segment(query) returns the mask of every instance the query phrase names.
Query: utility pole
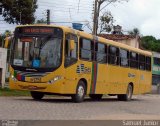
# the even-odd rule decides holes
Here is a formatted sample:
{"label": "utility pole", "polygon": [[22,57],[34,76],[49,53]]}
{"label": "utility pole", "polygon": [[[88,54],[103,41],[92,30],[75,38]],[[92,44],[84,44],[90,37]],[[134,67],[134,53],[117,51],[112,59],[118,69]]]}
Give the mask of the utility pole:
{"label": "utility pole", "polygon": [[47,9],[47,23],[49,26],[50,22],[50,11],[51,10]]}
{"label": "utility pole", "polygon": [[[119,0],[95,0],[94,12],[93,25],[93,33],[91,34],[96,35],[97,35],[98,25],[99,14],[100,12],[101,11],[107,6],[112,3],[117,1]],[[102,4],[104,3],[104,2],[108,3],[101,9],[100,9]]]}
{"label": "utility pole", "polygon": [[2,7],[0,7],[0,15],[2,15]]}
{"label": "utility pole", "polygon": [[19,12],[20,16],[20,26],[22,23],[22,12],[21,11]]}
{"label": "utility pole", "polygon": [[2,11],[3,11],[2,7],[2,3],[0,3],[0,15],[2,15]]}
{"label": "utility pole", "polygon": [[92,34],[95,35],[97,35],[97,17],[98,19],[97,14],[97,6],[98,0],[95,0],[94,7],[94,11],[93,24],[93,30]]}

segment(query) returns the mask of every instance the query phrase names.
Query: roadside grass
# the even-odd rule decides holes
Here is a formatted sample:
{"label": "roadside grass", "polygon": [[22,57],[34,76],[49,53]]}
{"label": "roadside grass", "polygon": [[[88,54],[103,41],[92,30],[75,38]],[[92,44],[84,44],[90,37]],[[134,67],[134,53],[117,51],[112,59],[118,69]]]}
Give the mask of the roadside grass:
{"label": "roadside grass", "polygon": [[24,91],[12,90],[8,88],[2,88],[4,89],[0,88],[0,97],[3,96],[30,96],[30,92],[28,91]]}

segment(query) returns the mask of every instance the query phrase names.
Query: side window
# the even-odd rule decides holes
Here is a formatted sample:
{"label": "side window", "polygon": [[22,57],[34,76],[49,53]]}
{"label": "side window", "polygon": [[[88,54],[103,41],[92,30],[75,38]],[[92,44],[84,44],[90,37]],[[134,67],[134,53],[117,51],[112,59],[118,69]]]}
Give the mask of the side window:
{"label": "side window", "polygon": [[121,49],[120,50],[120,65],[126,67],[130,66],[129,65],[129,59],[128,61],[129,56],[129,52],[127,50]]}
{"label": "side window", "polygon": [[159,65],[160,63],[160,58],[155,57],[154,56],[153,61],[155,65]]}
{"label": "side window", "polygon": [[151,57],[146,57],[146,70],[151,71]]}
{"label": "side window", "polygon": [[130,66],[131,68],[135,68],[138,69],[138,54],[134,52],[130,52]]}
{"label": "side window", "polygon": [[115,65],[119,65],[119,49],[113,46],[109,46],[109,50],[108,59],[108,63],[111,64]]}
{"label": "side window", "polygon": [[141,70],[145,70],[145,56],[143,55],[139,55],[139,69]]}
{"label": "side window", "polygon": [[96,43],[96,48],[95,49],[96,53],[95,51],[96,57],[96,61],[100,63],[107,63],[107,45],[100,43]]}
{"label": "side window", "polygon": [[80,56],[81,59],[90,61],[93,60],[93,42],[90,40],[84,38],[80,38],[80,54],[79,52]]}
{"label": "side window", "polygon": [[[65,65],[64,63],[65,67],[66,67],[71,65],[77,62],[77,57],[78,57],[77,53],[78,45],[78,39],[76,35],[70,34],[66,34],[65,45]],[[70,40],[74,40],[75,44],[74,45],[74,50],[70,50]]]}

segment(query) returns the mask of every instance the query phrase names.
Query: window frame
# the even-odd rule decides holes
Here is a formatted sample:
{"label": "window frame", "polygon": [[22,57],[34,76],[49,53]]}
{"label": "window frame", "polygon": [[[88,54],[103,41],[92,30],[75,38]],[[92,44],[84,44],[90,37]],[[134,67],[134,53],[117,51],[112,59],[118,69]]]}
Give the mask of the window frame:
{"label": "window frame", "polygon": [[153,57],[153,64],[155,65],[159,65],[160,63],[160,58],[156,57]]}
{"label": "window frame", "polygon": [[[64,54],[64,66],[66,68],[74,64],[76,64],[78,62],[78,36],[76,34],[73,34],[73,33],[67,33],[65,34],[65,46],[64,46],[65,48],[64,48],[64,52],[65,54]],[[68,44],[69,44],[69,40],[72,40],[71,38],[69,39],[67,38],[67,35],[70,35],[70,37],[72,36],[73,37],[74,36],[75,46],[76,46],[76,58],[73,57],[74,58],[70,57],[71,59],[70,60],[75,60],[73,62],[69,62],[69,64],[66,65],[66,59],[67,57],[66,57],[66,45],[68,40]],[[70,52],[70,55],[72,55],[72,52]],[[75,39],[75,38],[77,38]],[[77,41],[76,41],[77,40]],[[69,46],[69,45],[68,45]]]}
{"label": "window frame", "polygon": [[[146,69],[146,56],[142,54],[139,54],[139,70],[141,70],[145,71]],[[142,65],[143,68],[141,68],[141,63]],[[143,60],[141,59],[143,56]],[[142,56],[142,57],[141,58],[141,56]]]}
{"label": "window frame", "polygon": [[[139,63],[138,58],[139,60],[139,54],[137,52],[131,51],[129,53],[129,67],[133,69],[139,69]],[[134,60],[132,57],[132,53],[135,53],[136,54],[136,58]],[[136,66],[131,66],[133,62],[136,63]]]}
{"label": "window frame", "polygon": [[[98,63],[103,64],[107,64],[108,62],[108,45],[104,43],[100,42],[96,42],[95,45],[95,51],[94,49],[95,53],[94,51],[95,59],[95,61]],[[97,54],[100,54],[105,55],[105,62],[103,58],[103,62],[101,59],[101,61],[97,61]],[[97,45],[103,45],[104,47],[104,51],[99,51],[99,47],[98,49],[99,46]]]}
{"label": "window frame", "polygon": [[[130,51],[129,50],[122,48],[119,49],[119,50],[120,64],[121,67],[129,68],[130,66],[130,55],[129,57]],[[127,57],[121,57],[121,54],[120,56],[121,53],[120,54],[121,51],[122,50],[127,52]],[[122,58],[127,60],[128,64],[126,65],[122,65],[121,60]]]}
{"label": "window frame", "polygon": [[[85,61],[91,62],[94,61],[94,44],[93,40],[83,37],[79,37],[79,59]],[[91,54],[91,58],[90,56],[91,60],[88,60],[82,57],[82,50],[85,50],[90,52]],[[83,46],[83,42],[84,38],[85,40],[89,40],[90,42],[90,47],[91,45],[90,49],[92,50],[84,49]]]}
{"label": "window frame", "polygon": [[[108,57],[107,55],[108,59],[108,64],[116,66],[119,66],[120,64],[119,50],[119,47],[117,47],[113,45],[109,45],[108,48]],[[115,55],[112,54],[111,56],[110,49],[112,47],[116,48]],[[114,58],[112,57],[116,58],[113,60],[116,60],[113,64],[110,59],[111,57]]]}
{"label": "window frame", "polygon": [[[150,56],[146,56],[146,64],[145,65],[146,71],[152,71],[152,65],[151,67],[152,63],[151,58]],[[147,58],[149,58],[150,62],[148,64],[147,62]],[[149,69],[147,68],[149,65]]]}

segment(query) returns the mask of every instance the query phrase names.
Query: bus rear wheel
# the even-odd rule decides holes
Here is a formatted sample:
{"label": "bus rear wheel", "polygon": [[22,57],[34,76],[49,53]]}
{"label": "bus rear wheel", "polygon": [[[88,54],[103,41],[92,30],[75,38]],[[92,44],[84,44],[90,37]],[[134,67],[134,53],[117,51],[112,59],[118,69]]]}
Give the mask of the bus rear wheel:
{"label": "bus rear wheel", "polygon": [[31,92],[30,91],[32,98],[36,100],[40,100],[44,97],[44,93],[40,92],[32,91]]}
{"label": "bus rear wheel", "polygon": [[130,84],[129,83],[126,94],[123,94],[117,95],[118,100],[123,101],[130,101],[132,99],[133,91],[133,86]]}
{"label": "bus rear wheel", "polygon": [[89,97],[93,100],[97,100],[95,101],[101,100],[103,95],[101,94],[90,94]]}
{"label": "bus rear wheel", "polygon": [[83,81],[79,81],[78,86],[77,84],[76,94],[72,95],[71,98],[72,96],[72,101],[78,103],[82,102],[84,99],[86,92],[86,87],[84,82]]}

